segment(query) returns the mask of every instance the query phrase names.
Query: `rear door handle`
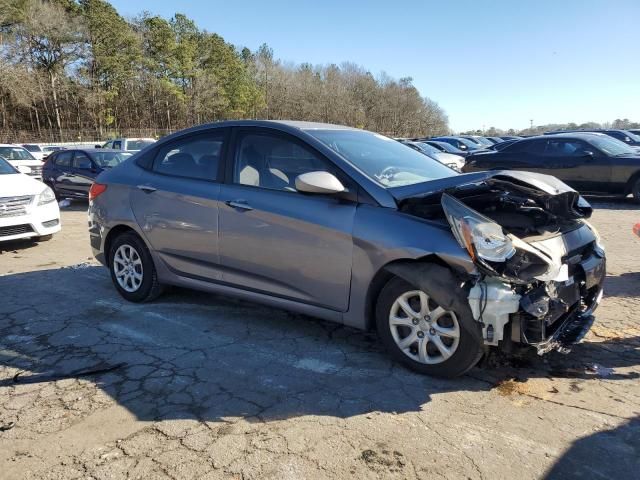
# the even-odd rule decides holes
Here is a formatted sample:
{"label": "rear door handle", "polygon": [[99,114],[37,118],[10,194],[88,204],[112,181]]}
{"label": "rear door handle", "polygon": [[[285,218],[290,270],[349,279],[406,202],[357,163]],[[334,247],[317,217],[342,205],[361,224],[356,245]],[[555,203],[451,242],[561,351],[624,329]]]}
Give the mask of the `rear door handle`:
{"label": "rear door handle", "polygon": [[152,193],[156,191],[157,189],[154,187],[147,185],[139,185],[136,187],[140,190],[141,190],[146,193]]}
{"label": "rear door handle", "polygon": [[233,208],[244,210],[248,211],[254,209],[244,200],[228,200],[230,201],[225,201],[225,204]]}

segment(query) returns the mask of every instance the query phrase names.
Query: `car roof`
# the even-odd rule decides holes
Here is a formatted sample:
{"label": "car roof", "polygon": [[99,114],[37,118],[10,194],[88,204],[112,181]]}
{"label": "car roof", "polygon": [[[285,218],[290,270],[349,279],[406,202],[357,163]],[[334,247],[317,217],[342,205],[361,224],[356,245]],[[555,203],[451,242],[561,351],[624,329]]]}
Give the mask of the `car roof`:
{"label": "car roof", "polygon": [[352,127],[327,123],[286,120],[229,120],[209,123],[199,125],[175,132],[158,140],[157,144],[162,145],[173,139],[181,137],[184,135],[206,131],[212,128],[239,127],[258,127],[271,128],[275,127],[282,131],[293,130],[303,131],[316,130],[325,130],[364,131],[364,130]]}
{"label": "car roof", "polygon": [[539,135],[520,139],[517,141],[525,140],[548,139],[551,135],[555,138],[570,139],[582,139],[587,140],[593,138],[594,135],[604,135],[596,132],[562,132],[562,133],[543,135]]}

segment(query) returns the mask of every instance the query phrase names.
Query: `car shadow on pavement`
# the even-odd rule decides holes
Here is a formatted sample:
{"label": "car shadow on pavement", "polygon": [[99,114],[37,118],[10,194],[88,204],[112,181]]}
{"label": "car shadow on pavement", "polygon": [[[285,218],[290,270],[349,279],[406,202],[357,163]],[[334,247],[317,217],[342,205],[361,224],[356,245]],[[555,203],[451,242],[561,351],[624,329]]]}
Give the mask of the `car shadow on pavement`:
{"label": "car shadow on pavement", "polygon": [[627,272],[620,275],[607,275],[604,286],[605,296],[607,297],[630,298],[637,298],[638,294],[640,291],[640,272]]}
{"label": "car shadow on pavement", "polygon": [[[635,378],[633,374],[617,374],[614,369],[639,365],[638,355],[616,355],[615,349],[638,348],[638,337],[578,345],[571,364],[566,357],[552,355],[544,362],[536,356],[513,360],[473,369],[469,375],[451,381],[418,375],[391,361],[382,349],[376,335],[271,308],[210,294],[176,289],[150,304],[128,304],[117,295],[105,268],[86,266],[0,276],[0,290],[4,295],[0,307],[0,388],[45,383],[67,378],[86,378],[94,382],[116,401],[144,421],[185,418],[218,421],[232,416],[267,421],[305,415],[348,417],[376,411],[401,413],[420,410],[434,394],[453,391],[483,391],[498,387],[504,379],[575,375],[581,378],[598,378],[584,368],[585,358],[609,372],[608,380]],[[34,284],[39,286],[37,294],[24,295]]]}
{"label": "car shadow on pavement", "polygon": [[555,463],[548,471],[544,477],[549,480],[570,479],[599,478],[631,479],[636,478],[640,469],[640,415],[614,429],[601,431],[575,441],[572,445]]}
{"label": "car shadow on pavement", "polygon": [[0,255],[5,255],[10,256],[13,252],[13,254],[17,254],[23,251],[28,249],[37,247],[39,243],[32,239],[22,239],[18,240],[5,241],[0,242]]}
{"label": "car shadow on pavement", "polygon": [[599,196],[595,197],[591,196],[586,196],[587,201],[591,204],[594,209],[607,210],[636,210],[640,212],[640,205],[630,196],[625,198],[617,197],[607,197]]}

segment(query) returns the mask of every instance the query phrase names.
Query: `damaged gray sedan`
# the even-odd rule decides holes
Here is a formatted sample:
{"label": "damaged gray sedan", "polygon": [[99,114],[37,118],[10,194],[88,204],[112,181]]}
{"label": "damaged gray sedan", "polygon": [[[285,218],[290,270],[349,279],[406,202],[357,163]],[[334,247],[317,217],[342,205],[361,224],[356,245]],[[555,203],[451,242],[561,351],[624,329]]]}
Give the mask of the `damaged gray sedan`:
{"label": "damaged gray sedan", "polygon": [[123,297],[134,302],[151,301],[171,284],[263,303],[363,329],[375,329],[392,356],[420,373],[451,377],[465,373],[492,347],[510,350],[517,346],[530,346],[542,354],[555,349],[565,353],[584,336],[594,321],[593,313],[601,298],[605,267],[605,253],[596,231],[587,221],[592,209],[578,193],[553,177],[525,172],[497,171],[460,174],[391,139],[371,132],[333,125],[300,122],[240,121],[204,125],[170,135],[98,177],[90,192],[89,223],[90,239],[96,258],[110,269],[114,286]]}

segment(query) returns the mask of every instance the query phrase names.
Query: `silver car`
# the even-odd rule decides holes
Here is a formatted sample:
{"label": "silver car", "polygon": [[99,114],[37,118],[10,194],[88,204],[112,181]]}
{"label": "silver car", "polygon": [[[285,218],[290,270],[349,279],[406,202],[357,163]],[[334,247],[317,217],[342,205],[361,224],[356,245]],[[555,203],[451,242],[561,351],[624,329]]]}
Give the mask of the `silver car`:
{"label": "silver car", "polygon": [[89,225],[91,244],[97,259],[109,268],[116,290],[129,301],[140,302],[154,300],[166,285],[178,285],[256,301],[362,329],[375,329],[392,356],[420,373],[452,377],[471,369],[487,349],[531,345],[541,354],[554,349],[565,352],[586,333],[594,320],[593,313],[601,298],[605,267],[604,250],[594,229],[587,221],[592,209],[578,193],[553,177],[525,172],[493,171],[460,175],[408,147],[379,134],[336,125],[277,121],[231,121],[199,126],[168,136],[98,177],[90,192]]}

